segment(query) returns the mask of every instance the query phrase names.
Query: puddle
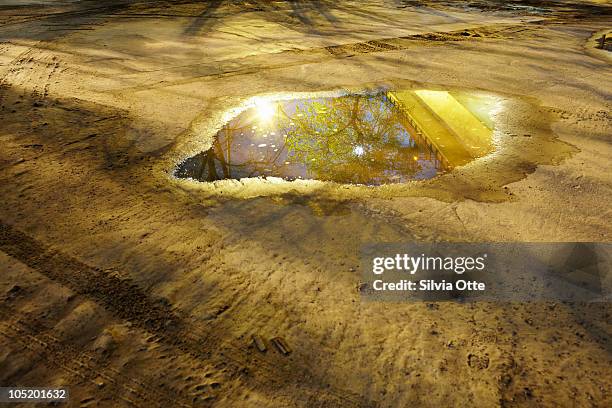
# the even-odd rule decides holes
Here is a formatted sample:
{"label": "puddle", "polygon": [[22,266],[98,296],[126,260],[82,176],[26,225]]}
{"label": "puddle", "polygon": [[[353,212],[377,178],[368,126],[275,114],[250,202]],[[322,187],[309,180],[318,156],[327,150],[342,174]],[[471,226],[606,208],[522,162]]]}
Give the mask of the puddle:
{"label": "puddle", "polygon": [[497,101],[494,97],[471,93],[424,90],[401,90],[397,91],[383,91],[372,94],[355,94],[333,97],[271,101],[259,101],[227,123],[215,136],[211,148],[186,160],[179,165],[175,173],[177,177],[209,182],[224,179],[232,179],[277,177],[286,180],[311,179],[349,184],[379,185],[429,179],[490,153],[493,149],[493,115]]}

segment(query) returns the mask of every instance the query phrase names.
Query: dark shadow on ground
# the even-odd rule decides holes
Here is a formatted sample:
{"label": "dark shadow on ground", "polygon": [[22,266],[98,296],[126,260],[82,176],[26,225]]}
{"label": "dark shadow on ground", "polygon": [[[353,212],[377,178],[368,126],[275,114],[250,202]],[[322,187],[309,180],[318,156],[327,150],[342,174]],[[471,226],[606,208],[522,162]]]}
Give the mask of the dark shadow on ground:
{"label": "dark shadow on ground", "polygon": [[[259,12],[264,19],[303,32],[322,34],[336,30],[341,26],[334,13],[338,12],[382,22],[390,21],[392,14],[378,14],[357,4],[326,0],[287,0],[283,1],[251,0],[209,0],[205,1],[183,0],[110,0],[104,1],[83,0],[75,2],[60,4],[50,3],[43,5],[37,3],[0,6],[0,39],[27,39],[50,40],[63,37],[76,31],[89,30],[114,18],[134,19],[172,17],[193,19],[184,32],[186,36],[202,35],[213,30],[217,22],[226,17],[248,12]],[[469,2],[457,0],[434,1],[422,0],[394,0],[390,4],[391,8],[418,8],[441,9],[451,7],[482,12],[499,12],[522,15],[547,15],[571,18],[590,16],[606,17],[612,14],[612,5],[570,1],[515,0],[508,1],[496,0],[477,0]]]}
{"label": "dark shadow on ground", "polygon": [[282,25],[297,31],[319,34],[331,33],[341,27],[340,21],[333,14],[337,12],[363,17],[380,22],[389,22],[389,15],[378,15],[370,11],[364,11],[358,6],[325,0],[286,0],[282,2],[272,2],[265,0],[212,0],[204,1],[182,0],[110,0],[103,2],[84,0],[66,5],[41,5],[37,4],[0,7],[0,40],[31,39],[50,41],[64,37],[74,32],[93,30],[97,26],[118,18],[129,20],[159,18],[182,18],[191,20],[184,32],[186,36],[204,35],[214,30],[215,26],[226,17],[235,16],[243,13],[256,12],[267,21]]}
{"label": "dark shadow on ground", "polygon": [[206,3],[202,11],[194,20],[185,31],[185,35],[193,36],[207,31],[214,22],[213,18],[212,18],[215,12],[226,0],[211,0]]}
{"label": "dark shadow on ground", "polygon": [[[114,316],[156,336],[159,343],[200,360],[224,365],[232,377],[271,395],[281,394],[292,396],[306,404],[314,401],[325,406],[373,406],[358,395],[329,385],[337,383],[326,368],[312,366],[308,359],[314,352],[323,357],[332,351],[322,345],[316,350],[295,350],[288,358],[272,351],[263,356],[248,346],[248,338],[237,343],[231,321],[213,310],[214,320],[201,324],[202,316],[190,314],[177,308],[168,300],[151,294],[152,289],[170,285],[199,299],[198,308],[214,309],[214,300],[225,299],[227,309],[243,307],[213,281],[219,277],[213,273],[206,273],[209,266],[205,262],[196,266],[203,271],[201,282],[196,286],[185,281],[185,263],[157,241],[146,239],[127,231],[120,243],[105,239],[107,227],[87,229],[88,221],[72,219],[77,216],[68,209],[78,207],[85,213],[91,211],[102,219],[105,212],[129,217],[142,217],[142,224],[154,235],[165,234],[164,228],[136,208],[143,206],[149,187],[139,183],[141,173],[131,176],[124,173],[137,170],[143,156],[133,156],[110,141],[129,123],[129,118],[109,122],[101,127],[97,119],[124,114],[108,107],[89,102],[32,97],[17,90],[4,88],[0,91],[6,108],[0,111],[0,118],[7,131],[32,126],[29,132],[18,139],[24,149],[32,150],[33,155],[18,161],[0,160],[0,173],[2,178],[9,176],[16,166],[28,166],[25,172],[11,182],[30,185],[33,176],[39,185],[47,185],[37,197],[48,205],[58,205],[67,210],[61,215],[49,220],[45,228],[53,229],[61,225],[73,225],[78,234],[99,240],[100,253],[114,248],[115,263],[129,258],[129,263],[118,267],[118,275],[107,269],[108,265],[88,265],[79,259],[97,258],[98,254],[70,254],[62,250],[63,242],[43,242],[25,228],[27,223],[18,225],[6,221],[7,213],[0,220],[0,250],[76,293],[101,305]],[[101,192],[111,187],[131,190],[133,198],[108,198],[103,205],[89,194],[94,190]],[[57,156],[70,165],[78,176],[63,179],[44,167]],[[221,241],[210,232],[203,234],[203,239],[219,252]],[[110,156],[127,158],[121,167],[106,168]],[[192,205],[185,214],[189,217],[203,217],[201,207]],[[33,107],[34,111],[26,115],[13,110],[14,105]],[[318,333],[303,333],[309,344],[317,342]],[[162,206],[175,201],[162,199],[167,191],[156,194]],[[285,310],[289,306],[279,303],[269,306],[276,310]],[[232,272],[241,276],[242,271],[222,271],[228,275]],[[161,209],[167,216],[175,210]],[[30,213],[31,220],[41,216]],[[126,214],[124,205],[132,208]],[[25,196],[20,199],[27,205]]]}
{"label": "dark shadow on ground", "polygon": [[460,0],[444,0],[440,1],[424,0],[394,0],[397,8],[418,7],[428,7],[441,8],[454,7],[466,10],[474,10],[484,12],[498,12],[528,15],[539,15],[544,16],[553,14],[566,17],[570,17],[603,16],[612,14],[612,5],[603,3],[590,3],[585,1],[567,0],[474,0],[470,1]]}

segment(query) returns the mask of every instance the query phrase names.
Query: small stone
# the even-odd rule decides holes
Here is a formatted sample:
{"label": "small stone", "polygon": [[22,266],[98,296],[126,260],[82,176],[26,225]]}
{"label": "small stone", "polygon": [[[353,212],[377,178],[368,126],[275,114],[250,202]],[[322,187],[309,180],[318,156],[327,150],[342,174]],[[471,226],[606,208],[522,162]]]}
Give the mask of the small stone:
{"label": "small stone", "polygon": [[292,351],[291,349],[286,342],[282,337],[276,337],[272,339],[271,340],[272,344],[274,344],[277,349],[284,355],[289,355]]}
{"label": "small stone", "polygon": [[265,352],[267,351],[267,347],[265,343],[265,340],[260,336],[256,334],[251,335],[253,342],[257,349],[261,352]]}
{"label": "small stone", "polygon": [[500,380],[503,385],[507,387],[508,386],[509,386],[512,381],[512,377],[508,374],[503,374]]}
{"label": "small stone", "polygon": [[21,286],[17,285],[13,285],[6,293],[6,297],[8,300],[13,299],[23,294],[24,290]]}

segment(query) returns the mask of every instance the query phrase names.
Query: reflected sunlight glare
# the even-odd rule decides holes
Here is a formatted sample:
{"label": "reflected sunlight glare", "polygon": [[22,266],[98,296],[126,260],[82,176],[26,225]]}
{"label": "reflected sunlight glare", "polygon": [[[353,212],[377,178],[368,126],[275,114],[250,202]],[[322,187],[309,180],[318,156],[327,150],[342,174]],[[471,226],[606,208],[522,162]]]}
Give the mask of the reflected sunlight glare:
{"label": "reflected sunlight glare", "polygon": [[257,112],[258,117],[261,122],[269,122],[275,116],[276,110],[276,104],[269,101],[264,100],[260,100],[256,102],[255,101],[255,105]]}

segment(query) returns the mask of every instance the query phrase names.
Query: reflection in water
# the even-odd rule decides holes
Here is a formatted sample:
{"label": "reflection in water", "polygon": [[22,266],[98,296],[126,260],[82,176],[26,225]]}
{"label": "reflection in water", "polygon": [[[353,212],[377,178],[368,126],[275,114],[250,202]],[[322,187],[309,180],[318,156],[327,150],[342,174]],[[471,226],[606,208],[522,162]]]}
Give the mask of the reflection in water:
{"label": "reflection in water", "polygon": [[177,169],[176,176],[204,181],[253,177],[280,177],[287,180],[312,179],[345,183],[376,185],[426,179],[492,151],[492,124],[490,114],[496,101],[489,97],[439,91],[418,90],[383,92],[377,94],[355,95],[313,99],[298,99],[287,101],[261,101],[232,120],[218,132],[210,149],[186,160]]}

